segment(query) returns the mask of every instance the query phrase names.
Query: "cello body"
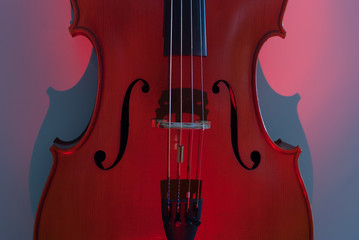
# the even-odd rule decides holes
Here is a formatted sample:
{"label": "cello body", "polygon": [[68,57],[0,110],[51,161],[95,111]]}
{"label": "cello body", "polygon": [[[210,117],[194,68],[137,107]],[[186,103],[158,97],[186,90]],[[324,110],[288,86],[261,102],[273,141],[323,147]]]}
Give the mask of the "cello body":
{"label": "cello body", "polygon": [[[161,212],[161,181],[166,180],[166,164],[168,133],[165,129],[153,127],[151,121],[161,115],[160,110],[168,105],[168,100],[162,98],[169,89],[169,57],[164,54],[164,0],[72,0],[75,16],[69,32],[74,36],[83,34],[91,41],[97,53],[99,72],[97,97],[93,115],[83,136],[70,145],[58,140],[51,149],[53,156],[53,165],[38,208],[35,225],[34,240],[74,239],[78,240],[117,239],[166,239]],[[284,37],[285,33],[281,24],[287,0],[207,0],[205,4],[206,36],[207,54],[203,59],[203,85],[206,101],[206,119],[211,120],[211,127],[204,132],[201,175],[202,201],[201,221],[194,239],[303,240],[313,240],[312,220],[309,202],[298,168],[299,147],[293,147],[280,141],[274,142],[270,139],[262,122],[257,99],[255,75],[258,54],[264,41],[274,35]],[[183,56],[183,77],[191,75],[189,56]],[[173,60],[173,72],[177,77],[179,60],[177,55]],[[196,66],[193,71],[194,78],[198,79],[201,71]],[[194,81],[194,89],[201,89],[200,81]],[[195,56],[193,66],[201,65],[199,58]],[[184,88],[190,88],[190,84],[184,81]],[[171,88],[180,88],[175,82]],[[192,239],[194,237],[173,239]]]}

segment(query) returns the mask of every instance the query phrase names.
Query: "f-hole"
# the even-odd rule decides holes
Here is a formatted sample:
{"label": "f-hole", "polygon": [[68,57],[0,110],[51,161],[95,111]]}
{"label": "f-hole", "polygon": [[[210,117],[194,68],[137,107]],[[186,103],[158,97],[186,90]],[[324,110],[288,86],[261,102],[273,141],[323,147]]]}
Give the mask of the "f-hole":
{"label": "f-hole", "polygon": [[235,156],[236,156],[237,160],[242,167],[248,170],[253,170],[257,168],[261,160],[261,156],[259,152],[257,151],[252,151],[250,158],[253,163],[253,166],[251,167],[246,166],[241,159],[238,147],[238,125],[237,112],[237,108],[234,94],[230,85],[224,80],[219,80],[214,83],[214,84],[212,88],[213,93],[217,94],[218,92],[219,94],[219,88],[218,86],[220,82],[224,83],[226,86],[229,92],[230,97],[231,115],[231,139],[233,151]]}
{"label": "f-hole", "polygon": [[145,80],[141,79],[137,79],[131,83],[126,92],[125,97],[123,102],[121,118],[121,125],[120,144],[119,151],[117,157],[113,163],[110,167],[106,168],[102,165],[106,158],[106,154],[103,150],[98,150],[94,155],[94,159],[95,163],[100,169],[105,170],[109,170],[115,167],[120,161],[125,152],[127,144],[128,137],[129,131],[129,106],[131,93],[133,88],[136,84],[137,82],[141,81],[143,84],[142,88],[142,92],[147,93],[150,89],[149,85]]}

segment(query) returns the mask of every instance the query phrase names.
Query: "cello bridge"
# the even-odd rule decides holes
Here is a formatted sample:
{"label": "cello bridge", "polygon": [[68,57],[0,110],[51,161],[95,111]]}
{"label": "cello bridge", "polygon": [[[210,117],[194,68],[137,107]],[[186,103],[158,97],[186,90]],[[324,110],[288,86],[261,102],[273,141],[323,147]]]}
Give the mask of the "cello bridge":
{"label": "cello bridge", "polygon": [[152,119],[152,127],[162,128],[171,129],[195,129],[200,130],[200,129],[204,130],[206,129],[210,129],[211,126],[210,121],[203,121],[201,120],[193,122],[169,122],[168,120],[164,119]]}

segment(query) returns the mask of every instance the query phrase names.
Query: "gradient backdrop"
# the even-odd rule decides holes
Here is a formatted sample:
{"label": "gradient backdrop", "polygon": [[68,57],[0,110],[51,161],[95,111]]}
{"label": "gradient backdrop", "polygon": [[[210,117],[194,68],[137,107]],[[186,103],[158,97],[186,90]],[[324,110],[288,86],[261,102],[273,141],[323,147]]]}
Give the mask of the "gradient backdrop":
{"label": "gradient backdrop", "polygon": [[[359,239],[359,164],[357,153],[359,146],[359,93],[359,68],[358,64],[359,48],[359,0],[289,0],[284,20],[284,26],[287,31],[287,39],[271,38],[261,50],[258,72],[258,87],[263,117],[268,131],[273,138],[282,137],[293,145],[300,144],[303,149],[300,166],[312,205],[315,239],[322,240],[340,239],[353,240]],[[31,240],[36,208],[40,195],[52,163],[52,157],[48,150],[55,136],[71,139],[79,135],[87,125],[95,98],[96,86],[97,63],[89,41],[82,37],[72,38],[67,30],[71,20],[70,2],[66,0],[49,1],[41,0],[1,0],[0,5],[0,239]],[[274,110],[264,101],[274,94],[294,97],[282,98],[295,103],[292,109]],[[276,123],[284,118],[294,123],[280,127]],[[301,124],[294,124],[298,116]]]}

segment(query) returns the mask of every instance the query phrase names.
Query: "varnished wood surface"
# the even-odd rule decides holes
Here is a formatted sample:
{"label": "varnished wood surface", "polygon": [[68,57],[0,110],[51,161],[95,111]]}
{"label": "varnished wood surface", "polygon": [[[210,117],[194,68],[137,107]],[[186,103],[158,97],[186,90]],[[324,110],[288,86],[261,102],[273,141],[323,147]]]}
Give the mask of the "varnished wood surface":
{"label": "varnished wood surface", "polygon": [[[79,143],[69,149],[52,148],[54,163],[38,209],[34,233],[34,240],[81,239],[91,240],[106,239],[166,239],[162,224],[160,206],[161,202],[160,181],[166,178],[166,130],[151,127],[151,119],[157,117],[155,112],[162,92],[168,89],[168,58],[163,56],[163,0],[144,1],[136,0],[72,0],[76,18],[70,29],[72,35],[86,35],[92,42],[96,50],[99,62],[99,84],[95,109],[89,127]],[[204,88],[208,95],[208,117],[213,127],[205,132],[204,151],[202,174],[202,195],[203,199],[202,220],[195,239],[302,240],[313,240],[312,220],[309,203],[297,164],[300,149],[283,150],[271,141],[262,123],[256,95],[255,72],[258,53],[261,46],[268,37],[275,35],[285,36],[281,26],[286,0],[232,0],[224,1],[206,0],[207,45],[208,55],[204,60]],[[150,93],[142,93],[140,84],[136,85],[131,94],[129,136],[126,151],[119,164],[109,171],[103,171],[96,166],[93,160],[94,153],[100,149],[106,152],[107,158],[105,166],[110,166],[116,157],[120,144],[121,110],[125,93],[129,85],[137,78],[145,79],[150,85]],[[236,98],[238,125],[238,148],[243,160],[249,166],[253,163],[248,159],[253,150],[261,152],[262,160],[257,170],[249,171],[242,168],[233,154],[230,131],[230,108],[228,91],[222,84],[218,95],[211,91],[214,82],[224,78],[231,86]],[[184,63],[184,76],[189,74],[188,63]],[[195,69],[195,78],[200,74]],[[194,86],[199,89],[199,81]],[[194,64],[200,65],[197,58]]]}

